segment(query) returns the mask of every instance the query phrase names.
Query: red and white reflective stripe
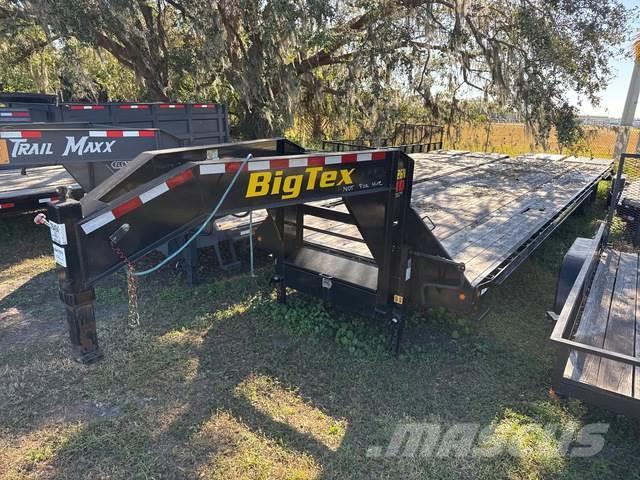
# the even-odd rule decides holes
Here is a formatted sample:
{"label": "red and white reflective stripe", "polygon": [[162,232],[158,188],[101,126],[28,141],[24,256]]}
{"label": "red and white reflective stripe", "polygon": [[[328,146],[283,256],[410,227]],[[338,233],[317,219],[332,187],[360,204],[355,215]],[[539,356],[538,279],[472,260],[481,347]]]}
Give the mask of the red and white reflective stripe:
{"label": "red and white reflective stripe", "polygon": [[6,209],[15,207],[15,203],[8,202],[6,203],[0,203],[0,209]]}
{"label": "red and white reflective stripe", "polygon": [[[352,153],[334,154],[321,156],[317,155],[306,157],[276,159],[264,160],[253,160],[246,163],[243,169],[245,171],[251,171],[272,170],[293,168],[310,167],[343,164],[375,160],[384,160],[386,155],[386,151],[373,151],[375,152]],[[205,175],[227,173],[232,173],[238,171],[243,162],[228,162],[230,163],[208,164],[200,165],[200,174]]]}
{"label": "red and white reflective stripe", "polygon": [[204,109],[211,108],[215,108],[216,106],[216,104],[194,104],[193,107],[194,108]]}
{"label": "red and white reflective stripe", "polygon": [[105,105],[69,105],[68,107],[72,110],[101,110],[105,109]]}
{"label": "red and white reflective stripe", "polygon": [[0,131],[0,138],[5,139],[20,139],[41,138],[42,136],[42,131],[26,130],[21,131]]}
{"label": "red and white reflective stripe", "polygon": [[43,203],[53,202],[57,201],[57,197],[55,196],[51,197],[41,198],[38,200],[38,203],[42,204]]}
{"label": "red and white reflective stripe", "polygon": [[110,211],[103,213],[81,225],[85,234],[89,234],[116,219],[134,210],[140,206],[183,184],[192,179],[194,175],[192,169],[188,169],[181,173],[171,177],[161,184],[117,206]]}
{"label": "red and white reflective stripe", "polygon": [[106,130],[102,131],[89,131],[89,136],[92,137],[110,138],[133,137],[155,137],[155,130]]}
{"label": "red and white reflective stripe", "polygon": [[0,117],[28,117],[30,116],[30,112],[0,112]]}
{"label": "red and white reflective stripe", "polygon": [[143,104],[133,104],[129,105],[120,105],[119,108],[122,109],[148,109],[149,107],[149,105]]}
{"label": "red and white reflective stripe", "polygon": [[159,107],[163,109],[181,109],[185,108],[185,105],[183,104],[161,104]]}

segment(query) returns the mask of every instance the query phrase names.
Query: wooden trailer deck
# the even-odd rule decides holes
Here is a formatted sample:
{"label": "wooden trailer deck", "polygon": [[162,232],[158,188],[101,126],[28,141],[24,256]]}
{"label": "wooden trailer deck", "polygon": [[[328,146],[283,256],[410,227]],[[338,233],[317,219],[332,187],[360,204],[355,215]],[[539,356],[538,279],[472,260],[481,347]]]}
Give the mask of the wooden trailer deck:
{"label": "wooden trailer deck", "polygon": [[[575,204],[576,200],[595,188],[599,180],[609,175],[612,165],[612,160],[569,157],[561,155],[536,154],[511,158],[493,154],[473,154],[458,152],[438,152],[412,155],[416,161],[412,197],[412,206],[428,226],[432,224],[433,232],[454,261],[465,264],[465,275],[471,285],[478,286],[496,272],[507,259],[516,252],[549,223]],[[311,228],[305,232],[305,241],[345,251],[367,257],[372,257],[355,226],[310,217],[304,224]],[[343,204],[332,207],[346,212]],[[315,228],[331,232],[336,236],[314,230]]]}
{"label": "wooden trailer deck", "polygon": [[[574,340],[583,344],[630,356],[636,355],[640,348],[639,338],[640,324],[640,301],[637,294],[638,266],[638,253],[623,253],[607,248],[601,256],[574,335]],[[632,398],[640,399],[640,368],[584,352],[571,351],[564,372],[565,378]]]}
{"label": "wooden trailer deck", "polygon": [[0,170],[0,201],[7,201],[18,198],[31,197],[55,193],[56,187],[63,186],[70,186],[76,183],[74,179],[70,176],[62,166],[47,166],[27,169],[26,175],[22,175],[20,170]]}
{"label": "wooden trailer deck", "polygon": [[[415,160],[412,205],[427,225],[431,225],[436,236],[455,262],[465,263],[465,274],[471,285],[476,286],[484,281],[546,225],[572,206],[581,196],[595,188],[599,180],[608,176],[613,164],[612,160],[571,157],[555,154],[532,154],[511,158],[505,155],[492,153],[473,153],[465,151],[438,151],[409,155]],[[355,226],[309,216],[305,220],[305,241],[369,258],[371,254]],[[248,232],[247,217],[238,218],[228,216],[215,221],[220,230],[234,230]],[[341,202],[331,202],[323,206],[346,213],[346,207]],[[265,219],[265,211],[254,212],[254,224]]]}

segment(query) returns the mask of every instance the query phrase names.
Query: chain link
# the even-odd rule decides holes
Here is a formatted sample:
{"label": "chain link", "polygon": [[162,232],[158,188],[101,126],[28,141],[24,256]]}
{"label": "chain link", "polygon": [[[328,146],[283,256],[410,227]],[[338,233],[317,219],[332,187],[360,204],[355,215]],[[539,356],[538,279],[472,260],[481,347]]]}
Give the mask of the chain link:
{"label": "chain link", "polygon": [[138,309],[138,300],[137,291],[138,287],[137,278],[134,274],[134,266],[123,251],[115,244],[111,244],[112,249],[117,256],[123,260],[127,267],[128,300],[128,325],[132,328],[140,326],[140,317]]}

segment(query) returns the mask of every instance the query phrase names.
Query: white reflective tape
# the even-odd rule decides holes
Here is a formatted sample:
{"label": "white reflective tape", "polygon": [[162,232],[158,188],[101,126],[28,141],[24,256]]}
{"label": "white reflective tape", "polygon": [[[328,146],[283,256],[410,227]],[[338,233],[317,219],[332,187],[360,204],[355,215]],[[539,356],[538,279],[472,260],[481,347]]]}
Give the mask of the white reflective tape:
{"label": "white reflective tape", "polygon": [[107,137],[107,132],[105,131],[89,131],[89,136],[92,137]]}
{"label": "white reflective tape", "polygon": [[65,250],[64,248],[54,243],[53,246],[53,252],[56,263],[64,267],[67,267],[66,257]]}
{"label": "white reflective tape", "polygon": [[22,138],[21,132],[17,131],[19,132],[0,132],[0,138],[10,138],[8,139],[15,138]]}
{"label": "white reflective tape", "polygon": [[60,245],[67,245],[67,240],[66,229],[64,224],[59,224],[53,221],[49,221],[49,225],[51,237],[52,241]]}
{"label": "white reflective tape", "polygon": [[10,117],[12,116],[12,112],[0,112],[0,116],[5,117]]}
{"label": "white reflective tape", "polygon": [[370,153],[359,153],[361,154],[357,154],[357,159],[356,157],[357,162],[366,161],[368,161],[372,159],[372,154]]}
{"label": "white reflective tape", "polygon": [[46,203],[52,200],[49,196],[48,198],[42,198],[38,200],[38,203],[43,204],[41,203]]}
{"label": "white reflective tape", "polygon": [[264,170],[268,170],[270,169],[270,165],[269,161],[256,161],[254,162],[248,162],[248,170],[251,171]]}
{"label": "white reflective tape", "polygon": [[123,137],[139,137],[139,131],[123,131]]}
{"label": "white reflective tape", "polygon": [[327,156],[329,157],[325,157],[325,165],[338,164],[342,163],[342,157],[340,156]]}
{"label": "white reflective tape", "polygon": [[214,175],[219,173],[223,173],[225,172],[224,163],[211,163],[213,164],[204,165],[200,165],[200,175]]}
{"label": "white reflective tape", "polygon": [[291,159],[289,162],[289,166],[290,168],[301,167],[307,167],[308,163],[308,159],[306,158],[301,158],[297,159]]}
{"label": "white reflective tape", "polygon": [[108,211],[85,223],[81,225],[81,226],[86,235],[87,234],[91,233],[101,227],[116,219],[111,211]]}
{"label": "white reflective tape", "polygon": [[161,195],[169,190],[169,186],[164,182],[138,196],[143,204]]}
{"label": "white reflective tape", "polygon": [[203,164],[205,165],[200,165],[200,174],[202,175],[219,174],[225,173],[225,165],[223,164]]}
{"label": "white reflective tape", "polygon": [[240,232],[241,237],[242,236],[249,235],[251,233],[251,229],[246,229],[248,230],[244,230]]}

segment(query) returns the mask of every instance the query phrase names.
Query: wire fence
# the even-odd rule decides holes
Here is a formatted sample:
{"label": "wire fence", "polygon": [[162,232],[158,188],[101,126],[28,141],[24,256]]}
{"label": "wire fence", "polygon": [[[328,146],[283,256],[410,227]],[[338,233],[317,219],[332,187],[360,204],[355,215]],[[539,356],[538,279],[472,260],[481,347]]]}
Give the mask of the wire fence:
{"label": "wire fence", "polygon": [[[617,187],[613,189],[612,197],[616,194],[618,198],[612,198],[614,214],[611,222],[610,241],[615,249],[621,251],[640,251],[640,155],[630,154],[624,154],[616,165],[616,175]],[[617,175],[622,167],[622,172],[620,176]]]}

